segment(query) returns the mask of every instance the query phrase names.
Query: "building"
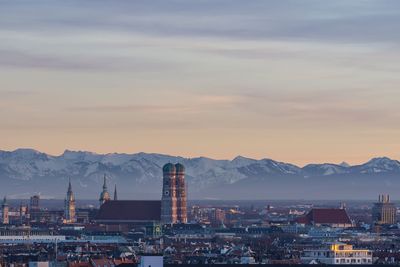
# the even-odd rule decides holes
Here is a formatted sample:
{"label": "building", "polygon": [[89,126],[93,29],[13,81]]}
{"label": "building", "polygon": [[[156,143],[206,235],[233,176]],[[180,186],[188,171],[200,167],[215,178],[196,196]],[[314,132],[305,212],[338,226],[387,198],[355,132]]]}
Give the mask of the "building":
{"label": "building", "polygon": [[9,224],[9,205],[8,205],[6,197],[4,197],[2,205],[2,223],[5,224]]}
{"label": "building", "polygon": [[25,224],[30,217],[28,211],[28,206],[25,204],[21,203],[19,209],[20,224]]}
{"label": "building", "polygon": [[217,208],[213,208],[210,220],[211,219],[210,221],[213,226],[221,226],[219,225],[224,224],[226,217],[225,211],[223,209]]}
{"label": "building", "polygon": [[185,173],[185,169],[183,165],[179,163],[175,165],[169,163],[163,166],[163,187],[161,205],[161,219],[162,223],[167,224],[175,223],[179,222],[183,223],[187,223],[187,198],[186,194]]}
{"label": "building", "polygon": [[0,244],[23,244],[27,243],[31,244],[38,243],[54,243],[57,241],[65,241],[66,237],[63,235],[56,235],[51,232],[47,230],[34,230],[30,228],[13,228],[9,229],[5,228],[0,230]]}
{"label": "building", "polygon": [[380,225],[391,225],[396,223],[396,208],[394,204],[390,202],[390,198],[389,195],[379,195],[378,202],[373,204],[372,213],[372,218],[374,223]]}
{"label": "building", "polygon": [[141,226],[158,225],[161,220],[161,201],[153,200],[146,201],[144,200],[118,200],[114,201],[107,201],[101,206],[99,211],[95,218],[95,223],[105,224],[108,229],[115,229],[119,231],[123,231],[128,230],[136,226]]}
{"label": "building", "polygon": [[30,198],[30,211],[36,211],[40,210],[40,197],[39,195],[35,195]]}
{"label": "building", "polygon": [[103,189],[100,195],[99,202],[100,202],[100,206],[103,205],[103,204],[111,199],[110,194],[108,192],[106,180],[106,175],[104,175]]}
{"label": "building", "polygon": [[305,216],[297,218],[296,222],[300,224],[314,226],[327,226],[335,228],[345,228],[352,227],[353,224],[345,209],[343,208],[312,208]]}
{"label": "building", "polygon": [[65,201],[65,205],[64,214],[65,223],[75,223],[76,221],[75,203],[75,199],[74,195],[72,191],[71,181],[69,181],[69,184],[67,194]]}
{"label": "building", "polygon": [[140,262],[138,266],[139,267],[163,267],[163,255],[141,255],[140,258]]}
{"label": "building", "polygon": [[177,204],[177,222],[182,223],[187,223],[187,198],[186,193],[185,172],[185,168],[181,163],[180,165],[179,163],[175,165],[176,177],[176,182]]}
{"label": "building", "polygon": [[370,250],[362,249],[353,249],[353,246],[341,243],[334,243],[321,248],[304,250],[302,253],[301,258],[302,263],[307,264],[316,264],[339,265],[348,265],[352,264],[363,265],[372,264],[372,253]]}
{"label": "building", "polygon": [[169,163],[163,166],[163,184],[161,204],[161,222],[165,224],[173,223],[177,223],[177,213],[176,208],[177,204],[176,191],[176,170],[175,165]]}

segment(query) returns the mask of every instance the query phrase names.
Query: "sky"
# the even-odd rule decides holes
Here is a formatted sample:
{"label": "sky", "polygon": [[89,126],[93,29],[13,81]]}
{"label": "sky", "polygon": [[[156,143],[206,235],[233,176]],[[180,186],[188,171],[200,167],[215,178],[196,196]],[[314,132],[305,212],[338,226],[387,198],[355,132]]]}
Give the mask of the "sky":
{"label": "sky", "polygon": [[400,0],[374,0],[319,1],[303,0],[240,1],[200,0],[110,1],[98,0],[72,1],[50,0],[26,1],[0,1],[0,149],[32,148],[55,155],[61,154],[65,149],[93,151],[99,153],[124,152],[152,152],[191,157],[204,156],[221,159],[231,159],[238,155],[256,158],[270,158],[302,165],[310,162],[361,163],[373,157],[386,156],[400,160]]}

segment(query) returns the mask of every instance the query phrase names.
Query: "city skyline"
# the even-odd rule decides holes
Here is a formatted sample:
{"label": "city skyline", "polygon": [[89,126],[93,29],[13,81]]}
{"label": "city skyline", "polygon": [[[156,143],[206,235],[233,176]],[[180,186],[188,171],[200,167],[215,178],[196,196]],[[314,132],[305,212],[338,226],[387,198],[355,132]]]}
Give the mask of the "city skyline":
{"label": "city skyline", "polygon": [[110,153],[150,152],[194,157],[201,156],[230,160],[238,155],[254,158],[271,158],[300,165],[310,162],[361,163],[373,157],[383,156],[398,159],[400,126],[396,122],[400,119],[399,62],[399,39],[394,33],[399,22],[399,1],[360,1],[323,3],[318,1],[256,1],[245,4],[241,1],[217,2],[156,1],[153,5],[143,1],[112,3],[105,1],[87,2],[83,5],[58,1],[41,0],[34,3],[3,3],[0,13],[0,147],[4,150],[28,147],[59,156],[65,149]]}

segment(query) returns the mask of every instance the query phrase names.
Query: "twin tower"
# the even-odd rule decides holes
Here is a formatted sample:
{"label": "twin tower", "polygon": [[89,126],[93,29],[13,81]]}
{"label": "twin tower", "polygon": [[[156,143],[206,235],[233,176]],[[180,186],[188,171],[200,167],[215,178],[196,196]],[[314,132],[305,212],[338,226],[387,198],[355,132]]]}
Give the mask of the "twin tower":
{"label": "twin tower", "polygon": [[161,219],[162,223],[168,224],[179,223],[187,223],[187,199],[186,195],[185,174],[185,169],[183,165],[179,163],[174,165],[170,163],[163,166],[163,188],[161,206]]}

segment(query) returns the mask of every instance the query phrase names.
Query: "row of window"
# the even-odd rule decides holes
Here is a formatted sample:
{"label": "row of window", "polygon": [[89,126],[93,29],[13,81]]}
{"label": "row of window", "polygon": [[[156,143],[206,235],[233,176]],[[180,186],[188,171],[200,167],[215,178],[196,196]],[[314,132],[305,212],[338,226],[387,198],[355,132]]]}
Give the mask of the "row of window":
{"label": "row of window", "polygon": [[344,264],[347,263],[353,263],[351,264],[358,263],[372,263],[372,259],[368,258],[369,259],[365,258],[361,258],[363,259],[336,259],[336,263]]}

